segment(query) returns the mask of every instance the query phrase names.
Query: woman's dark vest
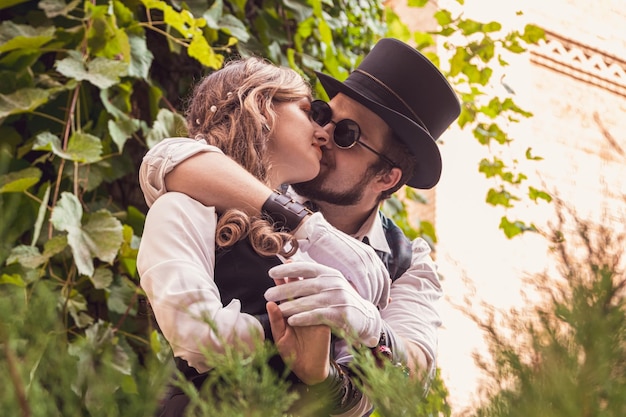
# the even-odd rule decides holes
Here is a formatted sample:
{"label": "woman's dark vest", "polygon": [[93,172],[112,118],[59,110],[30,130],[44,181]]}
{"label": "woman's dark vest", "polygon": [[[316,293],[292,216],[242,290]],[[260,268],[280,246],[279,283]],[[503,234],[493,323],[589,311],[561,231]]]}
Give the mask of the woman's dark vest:
{"label": "woman's dark vest", "polygon": [[[227,305],[234,299],[241,300],[241,312],[256,316],[263,322],[267,316],[264,294],[267,289],[274,286],[274,281],[268,276],[268,270],[274,266],[281,264],[277,256],[263,257],[254,251],[248,239],[243,239],[228,249],[217,249],[214,273],[214,280],[219,290],[222,305]],[[199,388],[206,378],[206,374],[201,374],[191,367],[182,358],[176,358],[177,368]],[[269,363],[276,371],[282,373],[285,366],[280,357],[276,357]],[[265,338],[272,341],[271,332],[265,331]]]}

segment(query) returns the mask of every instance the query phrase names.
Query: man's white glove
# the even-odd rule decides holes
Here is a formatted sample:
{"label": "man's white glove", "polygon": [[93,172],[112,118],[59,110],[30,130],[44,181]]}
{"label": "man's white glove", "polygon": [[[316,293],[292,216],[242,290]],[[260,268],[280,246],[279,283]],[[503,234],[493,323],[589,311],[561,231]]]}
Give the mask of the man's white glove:
{"label": "man's white glove", "polygon": [[269,289],[265,292],[265,298],[269,301],[277,302],[284,316],[288,317],[288,324],[294,326],[303,326],[323,324],[345,332],[349,336],[355,337],[357,341],[369,347],[375,347],[379,341],[382,325],[382,319],[377,308],[370,302],[363,299],[339,271],[330,267],[312,262],[292,262],[273,267],[269,271],[269,275],[274,279],[299,277],[303,279],[286,283]]}
{"label": "man's white glove", "polygon": [[320,213],[314,213],[298,230],[294,236],[297,238],[301,253],[308,256],[311,260],[337,269],[349,281],[362,297],[382,309],[386,308],[389,300],[391,282],[388,270],[372,248],[364,243],[347,235],[335,228],[326,221]]}

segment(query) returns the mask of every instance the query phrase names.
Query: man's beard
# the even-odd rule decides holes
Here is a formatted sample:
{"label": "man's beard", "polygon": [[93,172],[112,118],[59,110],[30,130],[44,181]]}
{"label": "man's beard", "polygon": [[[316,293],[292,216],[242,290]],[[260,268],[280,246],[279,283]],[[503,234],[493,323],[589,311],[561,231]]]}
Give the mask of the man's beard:
{"label": "man's beard", "polygon": [[312,180],[302,183],[292,184],[293,189],[301,196],[306,198],[316,203],[322,202],[340,206],[356,205],[362,199],[364,192],[370,181],[373,175],[371,166],[359,182],[350,187],[347,191],[335,191],[324,189],[324,183],[329,181],[327,175],[322,174]]}

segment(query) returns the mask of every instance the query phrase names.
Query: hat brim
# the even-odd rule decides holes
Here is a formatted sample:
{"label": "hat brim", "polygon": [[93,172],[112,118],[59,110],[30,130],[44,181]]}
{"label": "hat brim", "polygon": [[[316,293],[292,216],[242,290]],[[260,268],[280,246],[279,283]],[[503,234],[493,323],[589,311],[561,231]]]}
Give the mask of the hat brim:
{"label": "hat brim", "polygon": [[440,179],[442,168],[442,162],[439,148],[432,136],[421,126],[407,117],[391,109],[372,100],[332,77],[322,73],[316,72],[319,80],[328,95],[331,99],[338,94],[342,93],[363,105],[378,115],[389,125],[400,140],[406,145],[417,160],[413,175],[407,182],[408,186],[419,189],[429,189],[436,185]]}

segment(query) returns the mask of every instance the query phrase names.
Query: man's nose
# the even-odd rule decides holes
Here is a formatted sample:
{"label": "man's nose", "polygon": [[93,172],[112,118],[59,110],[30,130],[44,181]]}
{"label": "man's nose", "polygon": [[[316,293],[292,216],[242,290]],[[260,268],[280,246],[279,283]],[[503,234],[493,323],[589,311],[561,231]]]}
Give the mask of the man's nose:
{"label": "man's nose", "polygon": [[315,133],[315,137],[318,142],[320,147],[324,146],[327,147],[330,142],[330,135],[326,128],[315,124],[316,126]]}
{"label": "man's nose", "polygon": [[324,126],[322,128],[326,135],[327,141],[324,143],[320,145],[323,146],[328,149],[332,148],[334,144],[333,139],[333,137],[335,129],[335,124],[331,121]]}

